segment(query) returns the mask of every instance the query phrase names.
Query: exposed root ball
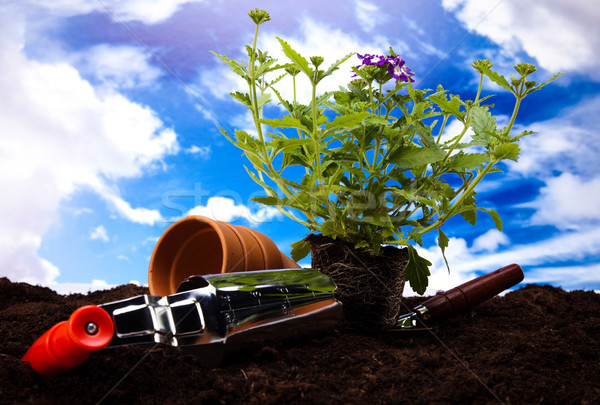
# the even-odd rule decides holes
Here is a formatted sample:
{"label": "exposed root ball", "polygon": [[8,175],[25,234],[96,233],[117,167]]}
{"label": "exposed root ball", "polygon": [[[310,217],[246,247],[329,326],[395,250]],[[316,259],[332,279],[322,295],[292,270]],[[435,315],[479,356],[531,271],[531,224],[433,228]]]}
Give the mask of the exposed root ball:
{"label": "exposed root ball", "polygon": [[311,247],[312,267],[316,268],[333,279],[337,286],[335,293],[336,298],[342,302],[346,319],[351,325],[359,327],[367,327],[380,329],[393,326],[402,306],[402,296],[404,285],[404,269],[408,261],[408,255],[405,249],[401,249],[391,246],[383,247],[377,256],[363,250],[356,250],[345,242],[320,235],[309,235],[309,240]]}

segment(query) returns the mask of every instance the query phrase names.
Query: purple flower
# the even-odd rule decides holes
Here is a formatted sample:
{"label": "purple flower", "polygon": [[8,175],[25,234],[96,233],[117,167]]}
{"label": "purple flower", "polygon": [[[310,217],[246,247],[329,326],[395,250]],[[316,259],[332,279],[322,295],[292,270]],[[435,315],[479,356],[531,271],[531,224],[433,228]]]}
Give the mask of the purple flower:
{"label": "purple flower", "polygon": [[406,82],[410,81],[414,82],[411,76],[415,75],[406,65],[405,67],[405,62],[400,55],[395,56],[389,56],[387,59],[388,69],[388,73],[394,78]]}
{"label": "purple flower", "polygon": [[[370,65],[374,65],[381,66],[387,69],[387,72],[394,78],[406,82],[410,81],[415,82],[412,78],[414,74],[405,64],[401,56],[389,56],[365,54],[363,55],[357,54],[358,58],[362,61],[361,65],[355,67],[359,70],[361,66]],[[357,77],[355,73],[352,77]]]}

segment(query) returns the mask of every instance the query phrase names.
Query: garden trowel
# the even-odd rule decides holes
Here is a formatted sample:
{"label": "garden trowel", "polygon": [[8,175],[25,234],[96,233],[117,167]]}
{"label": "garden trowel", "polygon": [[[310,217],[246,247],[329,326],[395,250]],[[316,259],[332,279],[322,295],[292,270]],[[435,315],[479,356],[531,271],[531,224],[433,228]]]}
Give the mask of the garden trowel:
{"label": "garden trowel", "polygon": [[[105,304],[84,306],[75,311],[68,320],[55,325],[34,343],[23,358],[38,373],[47,377],[55,377],[76,367],[85,361],[91,353],[105,347],[136,345],[166,345],[183,348],[194,352],[205,366],[216,367],[229,355],[249,346],[254,346],[287,338],[291,336],[333,329],[343,316],[341,303],[334,298],[335,284],[331,278],[314,269],[283,269],[194,276],[189,277],[180,283],[176,293],[167,296],[143,295]],[[513,264],[468,282],[446,292],[437,294],[398,319],[398,330],[411,330],[425,326],[424,321],[441,319],[469,309],[521,281],[524,274],[519,266]]]}

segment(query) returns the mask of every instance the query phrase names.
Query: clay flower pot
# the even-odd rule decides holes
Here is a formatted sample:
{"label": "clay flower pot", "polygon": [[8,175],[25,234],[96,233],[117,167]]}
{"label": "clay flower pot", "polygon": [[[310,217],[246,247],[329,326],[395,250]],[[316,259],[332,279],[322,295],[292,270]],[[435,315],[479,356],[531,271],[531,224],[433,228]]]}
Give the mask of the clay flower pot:
{"label": "clay flower pot", "polygon": [[273,241],[265,235],[252,229],[237,225],[233,225],[201,216],[190,216],[181,219],[170,226],[159,239],[151,257],[148,275],[150,294],[163,296],[175,293],[180,283],[190,276],[223,273],[273,269],[300,268],[298,264],[279,251]]}

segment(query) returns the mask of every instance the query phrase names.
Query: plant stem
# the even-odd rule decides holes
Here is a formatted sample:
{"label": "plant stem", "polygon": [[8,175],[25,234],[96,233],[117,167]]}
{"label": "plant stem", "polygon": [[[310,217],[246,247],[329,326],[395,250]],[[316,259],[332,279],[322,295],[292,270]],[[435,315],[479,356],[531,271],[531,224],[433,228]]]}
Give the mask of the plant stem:
{"label": "plant stem", "polygon": [[480,74],[480,80],[479,85],[476,96],[474,103],[476,105],[479,99],[482,88],[484,74]]}
{"label": "plant stem", "polygon": [[[450,149],[444,158],[443,163],[445,163],[460,141],[468,129],[469,128],[470,116],[471,108],[467,107],[467,112],[465,117],[464,126],[463,130]],[[481,74],[478,88],[475,100],[473,106],[477,104],[481,92],[483,81],[483,74]]]}
{"label": "plant stem", "polygon": [[279,176],[274,168],[272,162],[274,157],[268,154],[262,130],[262,125],[260,121],[263,110],[258,108],[256,84],[257,76],[256,78],[255,60],[256,48],[259,26],[257,23],[254,37],[252,51],[248,65],[248,81],[251,98],[253,118],[259,139],[263,156],[262,160],[267,167],[267,171],[262,168],[256,168],[260,180],[264,181],[263,176],[263,172],[273,181],[277,184],[286,196],[286,197],[290,197],[294,195],[292,191],[284,184],[278,181]]}
{"label": "plant stem", "polygon": [[320,141],[318,133],[317,115],[316,96],[316,84],[313,83],[312,88],[312,109],[313,131],[313,139],[315,143],[315,167],[317,171],[317,184],[324,184],[322,177],[321,167],[320,163],[321,159],[320,154]]}
{"label": "plant stem", "polygon": [[369,99],[371,111],[374,114],[376,114],[376,108],[374,102],[372,87],[372,82],[369,82]]}
{"label": "plant stem", "polygon": [[297,105],[296,90],[296,86],[295,75],[292,75],[293,87],[293,97],[294,107],[295,109]]}
{"label": "plant stem", "polygon": [[519,110],[520,104],[522,97],[517,97],[517,100],[514,107],[510,122],[509,123],[507,127],[506,132],[507,136],[509,134],[516,119]]}
{"label": "plant stem", "polygon": [[449,115],[445,115],[444,118],[443,122],[438,135],[436,142],[437,143],[439,144],[444,130],[448,119],[449,117]]}
{"label": "plant stem", "polygon": [[[378,116],[381,117],[381,109],[382,103],[379,103],[378,106]],[[381,97],[382,95],[382,84],[380,81],[379,86],[379,93]]]}

